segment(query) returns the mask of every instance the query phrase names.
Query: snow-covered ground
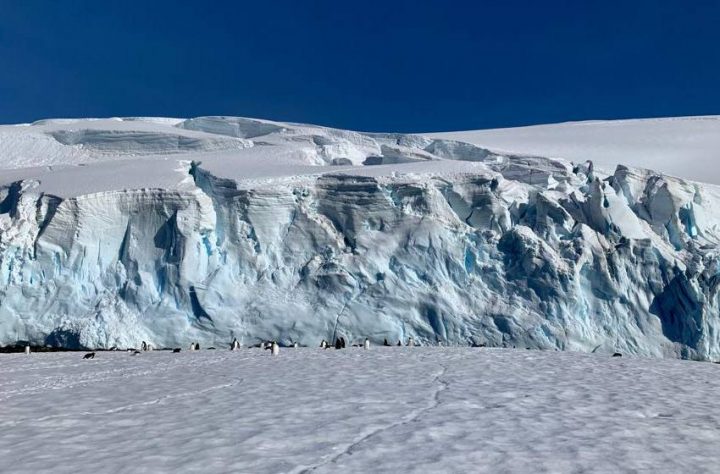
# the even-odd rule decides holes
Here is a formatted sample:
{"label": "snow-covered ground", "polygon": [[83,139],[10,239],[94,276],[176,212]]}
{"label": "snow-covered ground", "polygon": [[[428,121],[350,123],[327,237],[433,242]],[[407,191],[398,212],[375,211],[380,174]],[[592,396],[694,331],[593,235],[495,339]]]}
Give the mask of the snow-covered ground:
{"label": "snow-covered ground", "polygon": [[343,350],[283,349],[277,358],[260,349],[225,350],[172,353],[158,351],[131,356],[124,352],[101,352],[92,360],[82,360],[82,353],[65,353],[0,355],[0,471],[20,473],[52,472],[57,473],[231,472],[235,473],[322,472],[716,472],[720,461],[720,366],[708,363],[623,357],[565,352],[487,349],[372,347],[370,351],[354,348]]}
{"label": "snow-covered ground", "polygon": [[[57,119],[39,121],[32,124],[0,125],[0,181],[0,186],[21,179],[38,179],[45,192],[65,197],[104,191],[153,187],[168,189],[178,186],[186,174],[191,160],[201,161],[215,173],[252,184],[257,179],[334,173],[362,165],[368,157],[378,157],[385,166],[364,171],[379,175],[401,174],[408,163],[421,163],[441,159],[446,173],[451,173],[465,161],[481,162],[507,159],[506,155],[527,155],[561,159],[578,163],[590,160],[610,175],[618,165],[651,169],[669,175],[702,182],[720,184],[720,173],[715,166],[720,156],[720,115],[653,119],[574,122],[527,127],[420,134],[362,133],[316,126],[234,117],[203,117],[185,120],[168,118]],[[446,142],[431,145],[431,138]]]}

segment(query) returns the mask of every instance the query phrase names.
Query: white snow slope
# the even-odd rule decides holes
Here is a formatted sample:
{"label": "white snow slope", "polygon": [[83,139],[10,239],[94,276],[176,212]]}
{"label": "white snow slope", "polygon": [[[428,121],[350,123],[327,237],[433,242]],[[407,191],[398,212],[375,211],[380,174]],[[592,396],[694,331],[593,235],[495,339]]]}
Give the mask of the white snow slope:
{"label": "white snow slope", "polygon": [[180,472],[251,473],[450,472],[454,473],[541,472],[716,472],[720,459],[720,401],[712,395],[720,390],[717,364],[560,352],[456,348],[373,348],[366,350],[283,349],[276,358],[259,349],[170,353],[157,351],[132,357],[124,353],[99,352],[94,360],[82,360],[80,353],[0,355],[0,469],[20,473],[169,473]]}
{"label": "white snow slope", "polygon": [[505,150],[506,152],[536,154],[576,161],[592,160],[596,166],[605,167],[611,174],[618,164],[657,170],[670,175],[698,181],[720,184],[720,116],[702,116],[654,119],[572,122],[557,124],[500,129],[428,134],[436,138],[460,140],[496,150]]}
{"label": "white snow slope", "polygon": [[[413,135],[364,133],[235,117],[202,117],[188,120],[147,118],[59,120],[0,127],[0,344],[27,343],[76,347],[138,346],[143,339],[157,347],[189,344],[224,345],[235,337],[249,343],[267,339],[316,346],[321,339],[369,337],[375,342],[413,337],[424,344],[477,344],[608,352],[705,359],[720,359],[720,254],[720,195],[717,187],[621,164],[650,164],[660,149],[658,165],[671,166],[673,156],[687,156],[691,163],[683,169],[695,177],[691,161],[716,153],[715,117],[569,124],[511,131],[464,132],[453,139]],[[584,158],[598,158],[604,166],[602,173]]]}

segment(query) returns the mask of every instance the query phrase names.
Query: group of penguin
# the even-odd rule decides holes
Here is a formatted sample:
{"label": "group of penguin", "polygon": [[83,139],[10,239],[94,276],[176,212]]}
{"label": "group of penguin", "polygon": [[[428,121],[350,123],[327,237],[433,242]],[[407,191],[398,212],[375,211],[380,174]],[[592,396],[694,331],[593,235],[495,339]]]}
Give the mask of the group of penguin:
{"label": "group of penguin", "polygon": [[[276,341],[264,341],[259,344],[260,349],[270,350],[272,355],[277,355],[280,347]],[[336,349],[343,349],[347,347],[347,343],[344,337],[341,337],[335,340],[334,347]],[[234,338],[229,349],[233,351],[241,349],[241,345],[237,338]],[[370,342],[368,338],[365,338],[363,344],[354,344],[353,347],[362,347],[366,349],[370,349]],[[326,349],[333,348],[333,345],[323,339],[320,344],[320,348]],[[195,342],[190,344],[190,350],[195,351],[200,349],[199,343]],[[142,346],[142,350],[152,350],[152,348],[143,341]],[[411,346],[415,345],[414,339],[410,337],[406,345]],[[386,338],[383,345],[386,346],[391,346],[391,345]],[[396,346],[401,346],[403,345],[399,339]],[[292,347],[298,348],[299,344],[295,342]],[[180,348],[172,350],[174,352],[180,352]]]}
{"label": "group of penguin", "polygon": [[[344,349],[346,346],[346,342],[344,337],[341,337],[335,341],[334,348],[337,349]],[[370,346],[370,341],[366,337],[363,344],[354,344],[353,347],[363,347],[368,350]],[[320,347],[325,349],[332,348],[332,345],[327,342],[326,340],[322,340],[320,346]],[[415,346],[414,340],[411,336],[408,340],[407,346]],[[387,339],[384,339],[383,346],[391,346]],[[398,339],[397,346],[403,346],[402,342]]]}
{"label": "group of penguin", "polygon": [[[410,347],[415,346],[415,343],[413,338],[411,337],[410,336],[406,345]],[[385,337],[383,345],[386,346],[393,346],[388,341]],[[401,346],[403,345],[401,341],[399,339],[396,345],[397,346]]]}
{"label": "group of penguin", "polygon": [[[270,350],[272,355],[279,355],[279,344],[275,341],[269,341],[267,342],[261,342],[259,346],[261,349]],[[144,341],[141,342],[141,351],[132,348],[127,350],[131,355],[136,355],[146,351],[153,351],[153,347]],[[343,336],[335,340],[334,349],[346,349],[347,343]],[[242,348],[236,337],[230,345],[230,350],[234,351]],[[353,347],[362,347],[365,349],[370,349],[370,342],[367,337],[362,344],[354,344]],[[200,344],[194,341],[190,346],[189,351],[196,351],[200,350]],[[333,346],[323,339],[320,345],[321,348],[326,349],[333,348]],[[92,352],[87,354],[82,358],[87,359],[93,359],[96,353]],[[415,344],[411,336],[408,340],[407,346],[414,346]],[[176,353],[181,352],[181,348],[174,348],[171,352]],[[385,338],[383,346],[392,346]],[[403,345],[399,339],[396,346]],[[296,348],[299,347],[297,342],[292,345]],[[28,349],[25,353],[29,353]]]}
{"label": "group of penguin", "polygon": [[[336,339],[334,346],[323,339],[320,344],[320,348],[327,349],[331,348],[340,349],[344,349],[347,345],[346,341],[344,337],[339,337],[341,338]],[[354,344],[353,347],[364,347],[365,349],[369,349],[370,345],[369,339],[366,337],[363,344]]]}

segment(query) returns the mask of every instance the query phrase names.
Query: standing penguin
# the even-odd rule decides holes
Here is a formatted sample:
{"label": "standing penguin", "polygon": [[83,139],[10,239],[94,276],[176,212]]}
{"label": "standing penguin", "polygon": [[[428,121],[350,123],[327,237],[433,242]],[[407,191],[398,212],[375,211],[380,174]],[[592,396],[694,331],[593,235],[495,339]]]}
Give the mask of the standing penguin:
{"label": "standing penguin", "polygon": [[299,346],[299,345],[296,341],[294,344],[293,342],[293,347],[296,348],[300,347]]}
{"label": "standing penguin", "polygon": [[336,339],[335,344],[335,349],[341,349],[342,347],[342,343],[340,339]]}
{"label": "standing penguin", "polygon": [[144,341],[142,341],[141,345],[141,349],[142,351],[146,351],[148,350],[148,346],[146,342]]}
{"label": "standing penguin", "polygon": [[231,350],[233,350],[234,351],[239,349],[240,347],[240,345],[237,339],[235,337],[231,345]]}
{"label": "standing penguin", "polygon": [[398,346],[402,346],[402,344],[400,340],[398,340],[397,345]]}
{"label": "standing penguin", "polygon": [[408,338],[408,341],[407,346],[412,347],[414,346],[414,340],[412,336]]}
{"label": "standing penguin", "polygon": [[26,345],[24,350],[25,354],[29,354],[31,353],[31,349],[29,345]]}
{"label": "standing penguin", "polygon": [[340,340],[341,342],[341,346],[343,349],[346,348],[346,341],[343,336],[342,338],[341,336]]}
{"label": "standing penguin", "polygon": [[273,340],[271,347],[271,355],[276,356],[279,354],[279,345],[274,341]]}
{"label": "standing penguin", "polygon": [[367,350],[370,348],[370,342],[368,338],[365,338],[363,347]]}
{"label": "standing penguin", "polygon": [[387,339],[386,337],[384,340],[384,341],[383,345],[386,346],[390,346],[390,344]]}
{"label": "standing penguin", "polygon": [[320,347],[321,348],[325,349],[328,348],[328,344],[326,340],[323,339],[321,342]]}

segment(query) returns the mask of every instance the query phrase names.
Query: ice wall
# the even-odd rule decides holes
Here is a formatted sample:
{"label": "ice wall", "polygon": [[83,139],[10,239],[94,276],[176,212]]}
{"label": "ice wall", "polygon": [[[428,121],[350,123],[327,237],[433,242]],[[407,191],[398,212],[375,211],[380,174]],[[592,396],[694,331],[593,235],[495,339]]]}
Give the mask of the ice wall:
{"label": "ice wall", "polygon": [[[199,344],[225,348],[234,337],[249,345],[265,338],[313,346],[341,335],[354,342],[369,337],[374,343],[411,337],[423,344],[462,344],[587,351],[616,351],[657,356],[720,359],[718,305],[718,189],[621,166],[610,177],[596,177],[590,164],[573,165],[538,157],[505,157],[453,142],[387,135],[367,135],[381,147],[396,147],[394,153],[380,149],[377,156],[413,156],[483,162],[486,166],[476,173],[457,172],[367,173],[371,166],[288,179],[246,182],[225,176],[196,161],[187,167],[188,185],[175,189],[120,190],[63,198],[43,193],[37,181],[21,180],[0,188],[0,341],[100,348],[138,346],[143,339],[157,347]],[[269,129],[255,122],[251,133],[231,123],[220,132],[245,139]],[[187,128],[220,127],[217,123],[196,122]]]}

